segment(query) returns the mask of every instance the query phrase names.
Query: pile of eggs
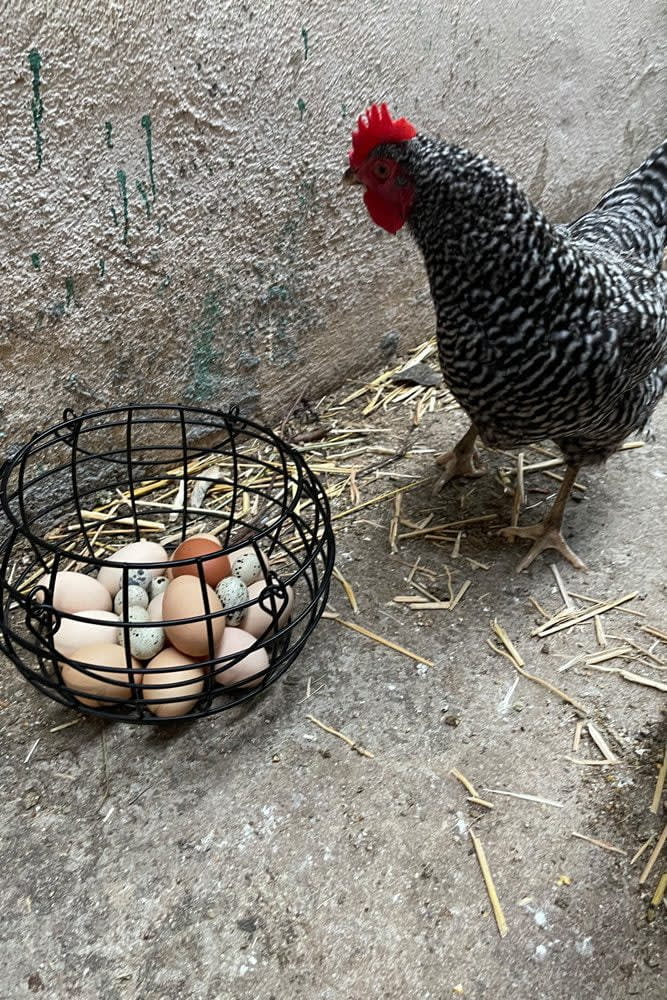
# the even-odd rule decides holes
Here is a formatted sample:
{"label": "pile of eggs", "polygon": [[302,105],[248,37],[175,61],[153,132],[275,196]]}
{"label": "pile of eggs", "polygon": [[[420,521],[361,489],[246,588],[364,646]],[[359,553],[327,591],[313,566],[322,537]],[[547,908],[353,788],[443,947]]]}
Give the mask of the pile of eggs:
{"label": "pile of eggs", "polygon": [[[81,665],[85,670],[64,661],[59,664],[62,680],[83,706],[99,707],[140,696],[151,713],[164,719],[184,715],[193,710],[204,690],[206,673],[212,671],[216,682],[224,686],[252,687],[260,684],[270,663],[264,643],[273,632],[289,622],[294,594],[289,584],[267,591],[267,584],[277,581],[265,556],[252,545],[225,555],[215,535],[198,534],[184,540],[170,556],[161,544],[149,541],[134,542],[117,551],[99,571],[97,577],[65,570],[40,578],[37,596],[53,589],[50,599],[55,610],[64,613],[53,636],[54,649],[68,660]],[[129,643],[130,669],[124,644]]]}

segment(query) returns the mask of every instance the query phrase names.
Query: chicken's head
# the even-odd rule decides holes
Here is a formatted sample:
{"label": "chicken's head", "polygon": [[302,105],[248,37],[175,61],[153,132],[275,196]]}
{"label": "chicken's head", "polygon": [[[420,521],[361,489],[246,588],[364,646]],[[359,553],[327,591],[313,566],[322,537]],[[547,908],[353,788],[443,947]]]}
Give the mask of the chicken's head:
{"label": "chicken's head", "polygon": [[406,142],[418,134],[416,128],[404,118],[393,119],[386,104],[370,106],[364,114],[359,117],[357,127],[352,133],[352,149],[349,154],[350,165],[343,178],[344,182],[350,184],[361,184],[365,188],[364,201],[373,221],[394,235],[407,221],[414,198],[414,182],[406,167],[391,156],[391,149],[385,150],[385,146]]}

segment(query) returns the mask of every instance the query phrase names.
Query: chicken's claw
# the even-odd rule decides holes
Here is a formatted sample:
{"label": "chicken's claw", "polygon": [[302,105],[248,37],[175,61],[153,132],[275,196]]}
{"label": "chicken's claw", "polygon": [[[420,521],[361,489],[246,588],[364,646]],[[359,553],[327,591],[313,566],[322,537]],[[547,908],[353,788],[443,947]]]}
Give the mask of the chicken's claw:
{"label": "chicken's claw", "polygon": [[540,553],[549,548],[556,550],[577,569],[586,570],[586,566],[571,549],[565,541],[559,528],[544,522],[522,527],[508,527],[500,529],[498,533],[509,539],[520,538],[534,539],[534,543],[528,553],[518,564],[516,572],[520,573],[530,565]]}
{"label": "chicken's claw", "polygon": [[440,492],[443,486],[452,479],[457,477],[478,478],[486,474],[486,469],[477,467],[475,463],[476,451],[458,451],[456,449],[438,456],[435,461],[438,466],[445,467],[436,480],[432,489],[434,495]]}

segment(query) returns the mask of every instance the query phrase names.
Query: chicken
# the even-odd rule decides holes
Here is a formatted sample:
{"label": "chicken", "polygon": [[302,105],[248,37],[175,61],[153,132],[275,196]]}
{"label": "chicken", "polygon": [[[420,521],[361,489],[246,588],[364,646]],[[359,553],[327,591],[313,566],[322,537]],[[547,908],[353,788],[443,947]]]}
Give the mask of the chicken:
{"label": "chicken", "polygon": [[480,476],[474,460],[476,437],[493,448],[519,448],[544,439],[553,439],[565,458],[566,472],[554,502],[541,524],[501,529],[506,537],[530,538],[534,544],[517,569],[525,569],[545,548],[554,548],[579,569],[585,566],[563,539],[561,528],[567,500],[581,465],[604,462],[629,435],[645,427],[667,384],[667,277],[660,269],[667,231],[667,141],[597,204],[596,208],[568,226],[551,224],[504,171],[484,157],[420,133],[405,118],[394,120],[385,105],[373,105],[358,119],[344,181],[365,187],[364,201],[373,221],[393,234],[406,223],[423,255],[436,314],[438,352],[445,382],[472,422],[469,430],[451,451],[437,459],[442,469],[437,488],[455,476]]}

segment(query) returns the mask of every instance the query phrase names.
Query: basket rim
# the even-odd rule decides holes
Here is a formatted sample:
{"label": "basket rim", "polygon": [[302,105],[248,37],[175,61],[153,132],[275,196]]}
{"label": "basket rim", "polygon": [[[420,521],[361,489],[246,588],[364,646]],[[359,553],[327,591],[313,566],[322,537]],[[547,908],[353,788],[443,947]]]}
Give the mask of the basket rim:
{"label": "basket rim", "polygon": [[[37,432],[1,465],[0,472],[0,505],[11,527],[33,544],[37,544],[56,554],[62,551],[61,546],[34,532],[12,508],[9,503],[18,495],[19,489],[9,493],[9,482],[13,473],[21,470],[22,464],[38,444],[46,442],[51,438],[65,442],[64,432],[79,429],[84,421],[133,413],[157,414],[163,412],[179,415],[181,423],[189,417],[206,417],[218,422],[209,429],[228,429],[235,424],[239,431],[255,432],[276,448],[283,458],[293,463],[300,474],[305,474],[315,492],[323,517],[324,536],[333,535],[330,520],[330,503],[325,491],[302,454],[267,426],[240,414],[238,406],[234,405],[227,410],[192,406],[187,403],[149,403],[125,404],[77,413],[69,409],[64,410],[63,420]],[[270,534],[272,524],[254,531],[251,537],[222,548],[225,553],[236,551]],[[124,568],[134,565],[114,561],[111,566]],[[298,502],[296,495],[287,507],[292,512]],[[145,565],[155,567],[165,565],[161,561]],[[147,420],[143,423],[160,423],[159,419]],[[96,565],[104,565],[106,560],[96,560]],[[205,560],[209,556],[197,557]],[[114,426],[122,426],[120,421]]]}

